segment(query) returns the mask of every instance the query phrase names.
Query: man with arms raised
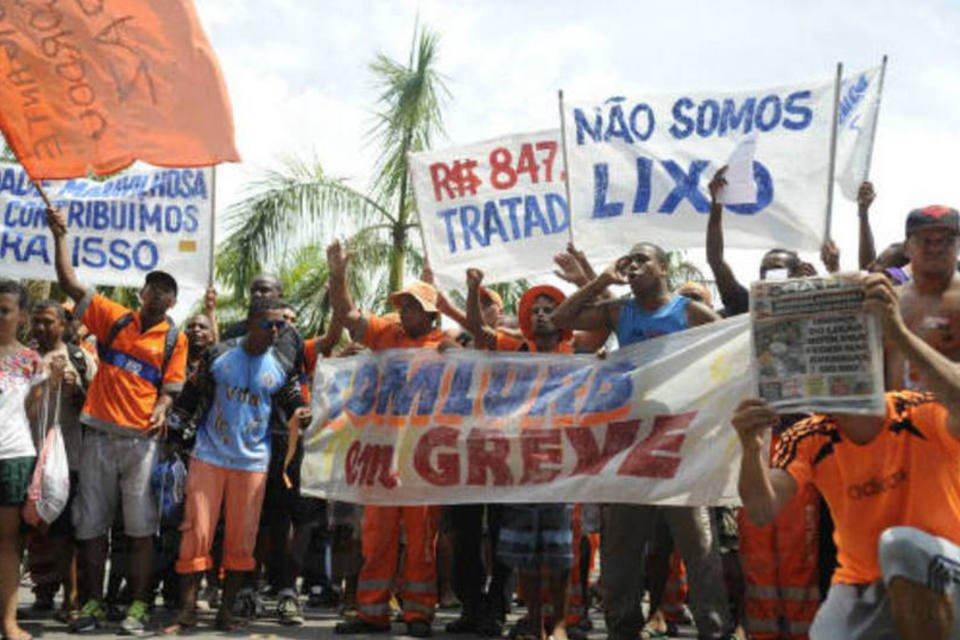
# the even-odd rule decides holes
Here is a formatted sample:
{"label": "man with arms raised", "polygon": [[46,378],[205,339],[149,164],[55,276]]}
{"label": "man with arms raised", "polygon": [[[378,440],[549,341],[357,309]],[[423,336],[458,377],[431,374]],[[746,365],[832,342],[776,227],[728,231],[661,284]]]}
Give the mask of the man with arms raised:
{"label": "man with arms raised", "polygon": [[[715,527],[706,507],[660,507],[626,504],[607,504],[603,512],[604,533],[601,542],[601,562],[604,568],[603,582],[606,623],[610,640],[635,640],[640,632],[643,620],[639,592],[643,583],[642,553],[645,542],[652,539],[658,516],[666,520],[689,571],[690,602],[700,638],[719,638],[725,635],[727,605]],[[555,327],[591,331],[614,330],[621,347],[717,320],[717,314],[701,303],[669,292],[666,279],[667,256],[658,245],[642,242],[558,306],[552,316]],[[613,284],[629,284],[633,295],[621,300],[594,302],[601,293]]]}
{"label": "man with arms raised", "polygon": [[732,418],[744,451],[738,488],[747,513],[758,525],[770,522],[803,484],[812,483],[824,496],[835,521],[839,562],[832,586],[810,629],[813,640],[902,638],[932,640],[960,637],[956,608],[960,573],[960,438],[960,367],[939,353],[906,326],[891,282],[878,273],[866,277],[866,309],[880,317],[886,339],[909,359],[937,397],[906,391],[888,392],[886,416],[817,415],[791,426],[782,436],[771,466],[763,448],[763,434],[780,421],[776,412],[760,399],[744,400]]}

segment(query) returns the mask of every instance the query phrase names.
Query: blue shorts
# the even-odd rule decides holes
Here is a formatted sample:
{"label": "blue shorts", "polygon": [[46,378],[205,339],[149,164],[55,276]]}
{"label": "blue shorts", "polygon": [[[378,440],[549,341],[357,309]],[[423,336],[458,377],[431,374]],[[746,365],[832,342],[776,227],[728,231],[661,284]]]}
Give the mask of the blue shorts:
{"label": "blue shorts", "polygon": [[567,504],[504,504],[497,548],[497,556],[500,561],[509,566],[522,569],[533,569],[544,567],[560,570],[570,570],[573,560],[572,519],[572,506]]}

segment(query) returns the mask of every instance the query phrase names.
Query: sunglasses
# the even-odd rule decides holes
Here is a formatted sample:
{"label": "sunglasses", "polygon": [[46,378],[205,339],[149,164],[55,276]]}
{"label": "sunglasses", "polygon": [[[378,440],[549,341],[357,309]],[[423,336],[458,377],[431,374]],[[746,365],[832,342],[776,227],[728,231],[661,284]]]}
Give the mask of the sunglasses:
{"label": "sunglasses", "polygon": [[259,323],[259,327],[264,330],[271,330],[275,329],[279,331],[283,329],[287,324],[286,320],[274,320],[262,319]]}

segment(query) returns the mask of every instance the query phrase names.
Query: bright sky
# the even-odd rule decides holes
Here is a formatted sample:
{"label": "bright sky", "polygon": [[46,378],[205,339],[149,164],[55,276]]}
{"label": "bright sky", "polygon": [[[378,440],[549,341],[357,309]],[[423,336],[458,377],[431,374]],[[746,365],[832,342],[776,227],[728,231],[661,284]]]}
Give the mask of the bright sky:
{"label": "bright sky", "polygon": [[[873,219],[878,249],[901,238],[908,209],[931,203],[960,204],[960,182],[955,175],[960,134],[960,3],[943,1],[910,1],[700,2],[569,0],[408,1],[194,0],[223,70],[233,104],[238,147],[245,162],[218,170],[218,211],[239,198],[245,182],[288,155],[316,156],[329,174],[351,178],[359,188],[367,187],[377,150],[366,135],[372,124],[377,95],[367,66],[378,52],[406,61],[416,20],[441,34],[438,69],[445,75],[451,95],[445,109],[448,139],[438,141],[435,147],[457,146],[506,134],[559,127],[557,89],[579,97],[688,91],[747,90],[833,77],[838,60],[851,72],[876,66],[885,52],[889,60],[871,176],[878,192]],[[834,235],[841,247],[843,268],[856,269],[856,207],[836,193]],[[756,275],[757,256],[736,254],[730,258],[742,282]],[[702,252],[688,255],[702,264]]]}

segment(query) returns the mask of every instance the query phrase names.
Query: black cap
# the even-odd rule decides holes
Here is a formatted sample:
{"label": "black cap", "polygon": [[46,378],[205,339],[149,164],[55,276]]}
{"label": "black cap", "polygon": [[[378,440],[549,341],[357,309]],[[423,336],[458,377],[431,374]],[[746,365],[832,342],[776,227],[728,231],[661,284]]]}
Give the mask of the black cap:
{"label": "black cap", "polygon": [[907,217],[905,235],[909,237],[913,233],[924,228],[941,228],[949,230],[956,234],[960,232],[960,215],[956,209],[940,205],[932,205],[912,210]]}
{"label": "black cap", "polygon": [[176,279],[165,271],[156,270],[148,273],[145,278],[145,283],[155,285],[172,290],[175,296],[178,292],[178,287]]}

